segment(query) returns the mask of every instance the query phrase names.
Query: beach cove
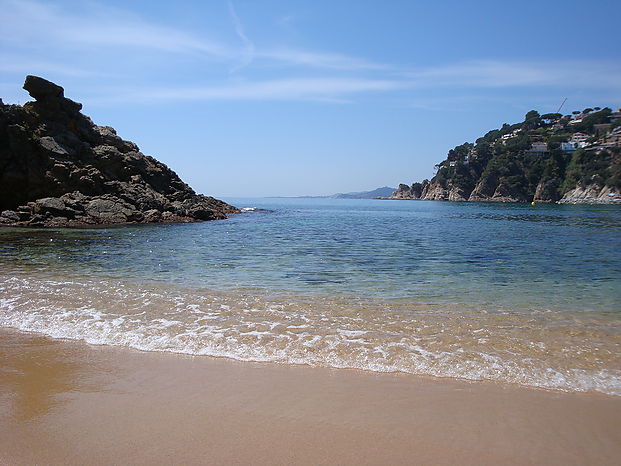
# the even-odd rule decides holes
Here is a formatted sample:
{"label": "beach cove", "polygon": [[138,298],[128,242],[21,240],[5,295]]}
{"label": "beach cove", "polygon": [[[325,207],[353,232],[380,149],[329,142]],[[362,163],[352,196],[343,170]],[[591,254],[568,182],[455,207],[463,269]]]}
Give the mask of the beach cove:
{"label": "beach cove", "polygon": [[620,251],[621,212],[614,206],[577,206],[424,202],[390,203],[375,200],[278,199],[226,199],[243,212],[223,221],[190,224],[140,225],[83,229],[0,229],[0,325],[2,329],[2,462],[13,464],[112,463],[157,464],[183,462],[278,464],[376,463],[493,464],[612,464],[620,453],[621,386]]}

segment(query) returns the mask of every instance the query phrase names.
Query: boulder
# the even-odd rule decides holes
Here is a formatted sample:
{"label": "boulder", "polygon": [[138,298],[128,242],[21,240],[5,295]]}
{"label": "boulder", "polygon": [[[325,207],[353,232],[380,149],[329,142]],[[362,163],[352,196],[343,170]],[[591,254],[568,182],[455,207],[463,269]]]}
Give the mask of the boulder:
{"label": "boulder", "polygon": [[23,88],[36,100],[41,101],[51,99],[59,99],[64,97],[64,89],[60,86],[40,77],[29,75],[26,78]]}

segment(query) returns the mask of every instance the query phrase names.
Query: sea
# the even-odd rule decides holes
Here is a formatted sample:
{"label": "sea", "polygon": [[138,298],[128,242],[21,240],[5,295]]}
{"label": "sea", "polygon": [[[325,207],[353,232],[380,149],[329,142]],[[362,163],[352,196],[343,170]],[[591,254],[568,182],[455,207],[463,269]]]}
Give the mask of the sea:
{"label": "sea", "polygon": [[621,397],[621,206],[476,203],[327,199],[256,198],[252,199],[224,199],[243,210],[226,220],[199,223],[142,225],[78,229],[0,228],[0,326],[62,339],[81,340],[90,344],[123,346],[143,350],[257,361],[499,382],[573,392],[598,392]]}

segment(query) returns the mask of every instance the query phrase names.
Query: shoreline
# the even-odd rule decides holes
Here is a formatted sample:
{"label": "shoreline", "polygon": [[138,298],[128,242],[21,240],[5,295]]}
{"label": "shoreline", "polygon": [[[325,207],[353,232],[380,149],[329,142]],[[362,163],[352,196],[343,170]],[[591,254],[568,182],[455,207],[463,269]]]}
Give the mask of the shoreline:
{"label": "shoreline", "polygon": [[157,464],[186,462],[276,464],[294,463],[311,464],[448,463],[473,464],[613,464],[621,455],[621,397],[594,393],[568,393],[489,382],[476,382],[409,375],[237,361],[223,358],[149,352],[63,340],[2,328],[0,412],[0,462],[11,464],[45,464],[109,463]]}
{"label": "shoreline", "polygon": [[459,200],[437,199],[405,198],[376,197],[375,200],[404,201],[427,201],[446,202],[469,203],[520,204],[531,204],[532,201],[536,204],[577,205],[621,205],[621,199],[615,199],[611,200],[603,199],[573,199],[554,201],[541,200],[529,201],[519,201],[497,200],[490,199],[484,200]]}

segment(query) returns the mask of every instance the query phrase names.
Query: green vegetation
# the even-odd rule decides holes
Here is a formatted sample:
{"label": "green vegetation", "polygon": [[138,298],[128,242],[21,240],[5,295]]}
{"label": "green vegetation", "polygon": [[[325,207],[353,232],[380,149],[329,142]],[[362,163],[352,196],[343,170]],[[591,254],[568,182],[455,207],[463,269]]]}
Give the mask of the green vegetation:
{"label": "green vegetation", "polygon": [[621,188],[621,150],[618,136],[621,119],[608,108],[593,107],[567,115],[549,113],[541,115],[535,110],[529,111],[522,122],[510,125],[505,123],[501,128],[489,131],[474,143],[465,143],[450,150],[445,160],[436,166],[437,172],[431,183],[439,184],[442,188],[454,190],[466,199],[472,195],[477,198],[491,197],[499,192],[516,200],[529,201],[538,196],[543,200],[558,201],[568,190],[593,184]]}

